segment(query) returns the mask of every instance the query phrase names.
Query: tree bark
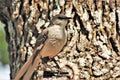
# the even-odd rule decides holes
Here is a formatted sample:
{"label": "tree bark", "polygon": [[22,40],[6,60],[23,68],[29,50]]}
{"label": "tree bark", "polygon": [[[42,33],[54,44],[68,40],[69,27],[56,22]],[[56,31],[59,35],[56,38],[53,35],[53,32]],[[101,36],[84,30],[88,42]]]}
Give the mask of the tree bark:
{"label": "tree bark", "polygon": [[[86,79],[90,80],[109,79],[113,80],[114,79],[120,79],[120,25],[120,1],[118,0],[0,0],[0,19],[2,22],[6,24],[5,30],[6,32],[6,39],[8,43],[9,47],[8,46],[9,51],[10,65],[10,78],[13,79],[18,71],[27,60],[33,53],[37,36],[40,34],[43,29],[48,27],[50,20],[54,15],[59,14],[63,14],[69,17],[73,17],[73,19],[69,21],[68,25],[66,27],[68,35],[68,40],[66,45],[63,49],[55,58],[57,62],[62,70],[69,71],[69,75],[60,77],[59,78],[55,76],[53,77],[47,78],[43,78],[41,72],[42,71],[40,67],[42,66],[40,66],[36,69],[35,73],[32,79],[36,80],[37,79],[41,79],[45,80],[50,79],[65,79],[63,80],[71,79],[75,80]],[[55,69],[53,68],[55,64],[52,62],[48,62],[48,65],[51,69]]]}

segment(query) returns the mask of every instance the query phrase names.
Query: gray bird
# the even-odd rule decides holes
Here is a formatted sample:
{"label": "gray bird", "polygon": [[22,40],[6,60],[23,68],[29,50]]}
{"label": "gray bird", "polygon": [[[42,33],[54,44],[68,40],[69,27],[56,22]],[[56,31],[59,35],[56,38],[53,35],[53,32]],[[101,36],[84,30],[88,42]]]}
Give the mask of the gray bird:
{"label": "gray bird", "polygon": [[[46,57],[51,59],[52,58],[56,56],[62,49],[66,43],[67,41],[67,34],[65,28],[65,27],[67,24],[69,19],[71,19],[70,17],[66,17],[65,15],[60,14],[55,16],[54,16],[52,20],[51,19],[51,24],[48,28],[44,29],[40,35],[38,37],[36,41],[36,43],[35,48],[36,46],[34,53],[26,62],[18,72],[14,79],[15,80],[19,80],[23,75],[23,80],[30,80],[31,77],[35,69],[41,61],[42,63],[47,61],[44,60],[45,57],[46,59]],[[43,45],[42,47],[40,46]]]}

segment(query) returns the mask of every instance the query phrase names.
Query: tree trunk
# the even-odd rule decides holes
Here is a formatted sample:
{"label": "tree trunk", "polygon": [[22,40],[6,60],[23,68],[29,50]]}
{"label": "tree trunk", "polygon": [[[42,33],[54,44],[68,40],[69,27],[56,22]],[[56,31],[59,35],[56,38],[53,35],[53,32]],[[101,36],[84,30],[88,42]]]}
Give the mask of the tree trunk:
{"label": "tree trunk", "polygon": [[[43,78],[41,72],[42,71],[40,67],[42,66],[40,66],[36,69],[35,73],[32,79],[36,80],[37,79],[41,79],[45,80],[50,79],[60,79],[66,80],[71,79],[75,80],[86,79],[90,80],[109,79],[113,80],[114,79],[120,79],[120,25],[120,1],[118,0],[11,0],[0,0],[0,20],[4,23],[6,24],[5,30],[6,32],[6,38],[9,46],[10,70],[10,78],[12,79],[14,78],[16,74],[22,66],[33,53],[35,45],[35,41],[37,37],[41,32],[44,28],[47,28],[50,22],[50,20],[54,15],[59,14],[63,14],[69,17],[73,17],[73,19],[69,21],[68,25],[66,27],[68,35],[68,39],[67,43],[63,49],[55,58],[61,69],[69,72],[69,74],[65,76],[57,77],[56,76],[48,78]],[[48,62],[48,66],[52,69],[54,67],[54,63],[50,62]]]}

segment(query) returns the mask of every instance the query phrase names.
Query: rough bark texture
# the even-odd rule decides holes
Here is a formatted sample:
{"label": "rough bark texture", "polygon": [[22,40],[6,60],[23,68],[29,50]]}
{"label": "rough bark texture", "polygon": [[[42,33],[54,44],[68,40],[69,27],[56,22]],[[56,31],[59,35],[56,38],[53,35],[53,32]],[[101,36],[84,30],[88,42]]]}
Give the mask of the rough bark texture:
{"label": "rough bark texture", "polygon": [[[48,80],[49,79],[54,80],[52,79],[62,80],[60,79],[67,80],[71,79],[76,80],[80,80],[80,79],[84,80],[88,79],[89,80],[102,80],[106,79],[113,80],[120,79],[120,0],[11,0],[0,0],[0,18],[2,22],[6,24],[5,30],[6,30],[7,37],[6,38],[8,42],[9,46],[10,68],[10,76],[12,80],[19,69],[20,69],[25,62],[33,53],[32,53],[37,36],[41,33],[42,29],[47,28],[50,22],[50,20],[54,15],[59,14],[64,14],[69,17],[73,17],[73,19],[69,21],[68,25],[66,27],[68,34],[68,40],[66,45],[62,51],[55,58],[57,62],[60,66],[62,70],[69,71],[69,73],[67,76],[57,77],[56,76],[48,78],[43,78],[42,75],[42,71],[40,67],[37,68],[33,78],[34,79]],[[54,65],[56,65],[52,62],[48,62],[48,66],[49,68],[54,70],[55,69]]]}

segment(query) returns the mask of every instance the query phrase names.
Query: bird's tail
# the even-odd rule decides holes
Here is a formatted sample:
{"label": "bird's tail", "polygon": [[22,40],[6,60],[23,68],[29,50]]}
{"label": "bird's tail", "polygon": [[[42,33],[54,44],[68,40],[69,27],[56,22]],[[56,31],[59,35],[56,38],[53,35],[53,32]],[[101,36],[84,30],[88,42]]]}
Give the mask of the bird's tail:
{"label": "bird's tail", "polygon": [[18,72],[17,74],[13,80],[20,80],[21,77],[25,74],[32,62],[33,58],[33,56],[31,56],[27,61]]}
{"label": "bird's tail", "polygon": [[33,64],[30,65],[28,69],[23,78],[23,80],[30,80],[30,79],[32,75],[35,70],[36,67],[37,69],[37,67],[41,61],[40,56],[36,56],[35,60],[34,60]]}
{"label": "bird's tail", "polygon": [[38,66],[39,62],[42,62],[41,58],[40,60],[41,56],[40,53],[39,53],[41,48],[42,48],[43,45],[40,46],[40,47],[35,50],[36,51],[32,53],[34,53],[27,61],[18,72],[14,79],[12,80],[20,80],[20,79],[24,74],[23,80],[30,80],[31,77],[33,73],[35,68]]}

